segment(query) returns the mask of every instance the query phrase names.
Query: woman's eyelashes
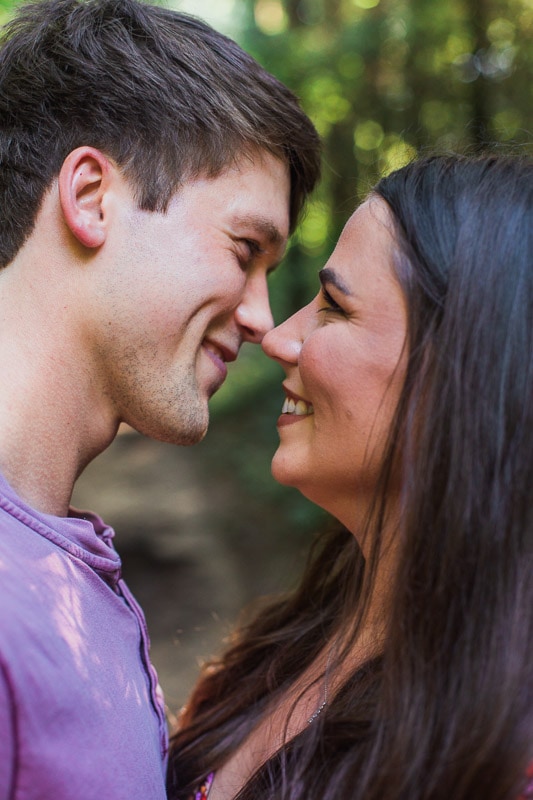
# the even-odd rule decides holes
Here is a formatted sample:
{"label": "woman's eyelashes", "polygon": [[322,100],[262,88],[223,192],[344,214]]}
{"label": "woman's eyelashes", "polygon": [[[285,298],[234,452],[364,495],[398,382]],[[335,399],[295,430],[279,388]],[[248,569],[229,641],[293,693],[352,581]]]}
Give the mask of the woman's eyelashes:
{"label": "woman's eyelashes", "polygon": [[328,305],[322,307],[318,309],[318,312],[327,312],[345,314],[344,310],[341,307],[334,299],[324,286],[322,285],[320,292],[320,296],[322,301]]}

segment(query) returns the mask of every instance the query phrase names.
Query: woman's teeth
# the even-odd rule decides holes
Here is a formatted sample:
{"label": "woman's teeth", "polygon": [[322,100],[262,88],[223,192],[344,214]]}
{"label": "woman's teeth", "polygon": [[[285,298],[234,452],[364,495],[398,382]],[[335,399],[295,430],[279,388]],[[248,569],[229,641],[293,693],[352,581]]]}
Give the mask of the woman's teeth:
{"label": "woman's teeth", "polygon": [[286,398],[283,404],[282,410],[282,414],[291,414],[303,416],[306,415],[312,415],[314,412],[313,406],[305,401],[301,400],[296,401],[291,398]]}

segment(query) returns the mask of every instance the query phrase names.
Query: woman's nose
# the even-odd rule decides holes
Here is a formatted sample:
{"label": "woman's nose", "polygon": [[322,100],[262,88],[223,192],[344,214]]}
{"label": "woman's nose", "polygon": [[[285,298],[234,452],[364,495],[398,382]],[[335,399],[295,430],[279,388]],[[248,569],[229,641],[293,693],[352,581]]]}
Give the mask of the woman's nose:
{"label": "woman's nose", "polygon": [[305,339],[306,322],[309,312],[309,305],[298,311],[284,322],[268,332],[263,339],[262,346],[266,355],[275,360],[292,365],[297,365],[302,345]]}

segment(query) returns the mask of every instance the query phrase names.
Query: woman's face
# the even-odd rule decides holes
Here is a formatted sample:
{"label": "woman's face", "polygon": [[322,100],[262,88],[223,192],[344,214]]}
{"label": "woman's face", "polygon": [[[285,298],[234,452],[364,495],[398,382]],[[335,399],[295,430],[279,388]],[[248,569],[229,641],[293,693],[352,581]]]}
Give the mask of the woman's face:
{"label": "woman's face", "polygon": [[352,531],[356,530],[374,489],[388,431],[403,383],[406,354],[406,313],[404,297],[393,268],[393,228],[388,208],[383,200],[371,196],[350,218],[331,257],[320,274],[322,288],[312,302],[264,337],[264,351],[283,366],[287,376],[283,386],[286,398],[278,424],[280,443],[273,460],[273,475],[279,482],[296,487],[306,496],[341,520]]}

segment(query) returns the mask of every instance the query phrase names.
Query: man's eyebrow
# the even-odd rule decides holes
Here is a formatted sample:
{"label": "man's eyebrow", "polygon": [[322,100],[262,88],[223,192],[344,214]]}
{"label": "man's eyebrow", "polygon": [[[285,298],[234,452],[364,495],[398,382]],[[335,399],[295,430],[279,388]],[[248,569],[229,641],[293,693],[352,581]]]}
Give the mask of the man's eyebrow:
{"label": "man's eyebrow", "polygon": [[267,218],[251,214],[253,215],[247,215],[235,217],[233,221],[234,226],[253,229],[257,232],[266,240],[267,244],[277,247],[285,247],[287,240],[276,225],[272,221]]}
{"label": "man's eyebrow", "polygon": [[326,267],[319,271],[319,279],[322,285],[329,284],[334,286],[343,294],[347,296],[352,296],[352,292],[335,272],[333,269]]}

